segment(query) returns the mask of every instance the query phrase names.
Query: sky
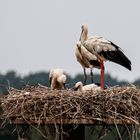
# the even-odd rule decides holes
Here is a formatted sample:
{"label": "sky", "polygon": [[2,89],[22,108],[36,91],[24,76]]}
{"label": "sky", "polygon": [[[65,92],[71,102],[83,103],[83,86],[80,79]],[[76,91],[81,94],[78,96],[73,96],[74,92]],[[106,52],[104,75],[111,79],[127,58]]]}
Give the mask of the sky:
{"label": "sky", "polygon": [[[120,80],[126,80],[133,81],[140,78],[140,48],[140,7],[139,9],[140,1],[138,0],[95,0],[25,0],[1,0],[0,3],[0,73],[6,73],[7,71],[14,70],[21,75],[25,75],[34,72],[46,71],[47,73],[52,68],[63,68],[65,71],[73,76],[80,72],[81,73],[84,71],[77,61],[75,55],[75,45],[79,38],[81,31],[81,26],[84,22],[88,25],[89,31],[89,36],[98,35],[110,40],[116,44],[121,47],[127,57],[131,60],[132,64],[132,71],[129,71],[123,67],[117,64],[109,62],[105,62],[105,72],[110,74],[114,77],[116,77]],[[93,72],[96,73],[100,73],[99,69],[94,69]],[[86,71],[89,73],[89,70]]]}

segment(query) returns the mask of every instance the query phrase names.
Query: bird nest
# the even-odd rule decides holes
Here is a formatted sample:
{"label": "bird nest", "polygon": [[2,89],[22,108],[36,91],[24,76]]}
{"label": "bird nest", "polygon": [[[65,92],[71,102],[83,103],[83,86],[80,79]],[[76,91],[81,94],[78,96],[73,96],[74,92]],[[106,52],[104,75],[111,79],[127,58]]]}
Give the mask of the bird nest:
{"label": "bird nest", "polygon": [[88,91],[84,92],[68,90],[52,90],[44,86],[39,85],[37,86],[26,86],[25,89],[19,90],[12,88],[9,89],[9,94],[3,98],[2,103],[2,107],[4,112],[3,114],[4,118],[5,118],[16,123],[20,123],[51,124],[57,123],[60,124],[95,124],[101,123],[114,124],[135,124],[139,125],[140,121],[140,89],[134,86],[115,87],[109,88],[105,90],[99,91]]}

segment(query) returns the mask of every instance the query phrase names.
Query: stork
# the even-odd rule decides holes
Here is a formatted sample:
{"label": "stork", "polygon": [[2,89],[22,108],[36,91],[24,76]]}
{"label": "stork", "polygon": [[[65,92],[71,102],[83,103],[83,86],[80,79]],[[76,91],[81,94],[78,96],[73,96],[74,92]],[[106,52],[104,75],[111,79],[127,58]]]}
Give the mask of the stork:
{"label": "stork", "polygon": [[83,91],[90,91],[93,90],[91,91],[101,90],[101,87],[95,84],[94,83],[83,86],[83,83],[79,81],[79,82],[76,83],[74,87],[74,90]]}
{"label": "stork", "polygon": [[108,60],[121,65],[131,71],[131,61],[127,58],[123,52],[120,47],[117,46],[117,45],[110,41],[102,37],[98,36],[96,36],[88,37],[88,28],[86,24],[82,25],[82,30],[80,38],[80,40],[82,44],[86,49],[97,57],[99,62],[100,62],[101,74],[100,82],[102,90],[103,88],[104,90],[104,62]]}
{"label": "stork", "polygon": [[49,79],[51,87],[51,89],[65,89],[66,77],[65,71],[62,69],[52,69],[50,70]]}
{"label": "stork", "polygon": [[76,57],[78,62],[80,63],[83,68],[84,74],[84,86],[86,83],[86,78],[87,80],[86,72],[86,68],[90,68],[91,83],[92,82],[93,84],[93,73],[92,71],[93,67],[100,68],[100,64],[96,56],[90,52],[82,45],[80,41],[78,41],[76,45],[76,49],[75,54]]}

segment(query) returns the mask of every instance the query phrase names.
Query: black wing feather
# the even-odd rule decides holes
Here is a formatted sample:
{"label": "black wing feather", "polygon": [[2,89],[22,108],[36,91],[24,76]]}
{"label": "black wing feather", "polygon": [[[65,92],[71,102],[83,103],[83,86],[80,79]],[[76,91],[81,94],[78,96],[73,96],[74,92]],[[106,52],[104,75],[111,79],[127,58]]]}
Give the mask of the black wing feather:
{"label": "black wing feather", "polygon": [[97,68],[100,68],[100,62],[97,60],[90,60],[90,64]]}
{"label": "black wing feather", "polygon": [[110,42],[112,46],[114,46],[116,49],[116,51],[106,51],[108,52],[103,51],[99,53],[99,54],[104,56],[105,58],[106,59],[113,62],[121,65],[130,70],[131,70],[131,62],[125,55],[120,48],[121,47],[119,47],[113,43],[111,42]]}

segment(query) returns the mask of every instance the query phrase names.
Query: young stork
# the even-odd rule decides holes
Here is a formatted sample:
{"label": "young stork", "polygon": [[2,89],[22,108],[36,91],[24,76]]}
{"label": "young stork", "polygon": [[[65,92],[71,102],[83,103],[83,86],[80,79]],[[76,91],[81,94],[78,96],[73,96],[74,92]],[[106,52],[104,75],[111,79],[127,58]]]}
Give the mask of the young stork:
{"label": "young stork", "polygon": [[74,87],[74,90],[78,91],[76,90],[81,91],[90,91],[93,90],[91,91],[101,90],[101,87],[95,84],[94,83],[83,86],[83,83],[81,82],[77,82]]}
{"label": "young stork", "polygon": [[88,51],[97,56],[98,60],[100,63],[101,72],[101,76],[100,80],[101,88],[104,89],[104,61],[106,61],[108,60],[121,65],[128,69],[129,70],[131,70],[131,62],[124,54],[120,47],[119,47],[112,42],[102,37],[96,36],[88,37],[88,28],[86,24],[82,25],[82,30],[80,38],[80,40],[83,45]]}
{"label": "young stork", "polygon": [[90,68],[91,81],[93,84],[93,73],[92,71],[93,67],[100,68],[100,64],[96,56],[90,52],[82,45],[80,41],[78,41],[76,45],[76,49],[75,53],[77,60],[81,65],[83,67],[84,75],[84,86],[86,83],[86,78],[87,80],[86,72],[86,68]]}
{"label": "young stork", "polygon": [[62,69],[51,69],[49,76],[50,86],[51,84],[51,89],[65,89],[66,77],[65,71]]}

